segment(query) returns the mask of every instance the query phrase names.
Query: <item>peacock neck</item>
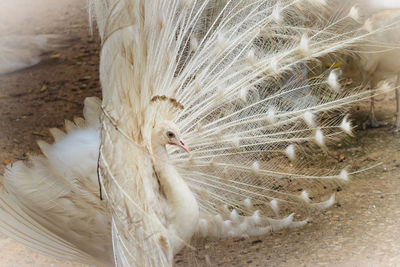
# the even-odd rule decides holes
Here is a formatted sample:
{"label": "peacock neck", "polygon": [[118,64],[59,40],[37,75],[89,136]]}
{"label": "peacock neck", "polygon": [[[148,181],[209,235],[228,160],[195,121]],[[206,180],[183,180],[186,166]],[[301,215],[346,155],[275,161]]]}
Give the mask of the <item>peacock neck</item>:
{"label": "peacock neck", "polygon": [[175,253],[179,251],[184,245],[184,241],[188,243],[197,227],[199,214],[199,210],[197,202],[193,194],[185,182],[180,176],[172,164],[169,163],[168,158],[168,154],[165,145],[157,145],[153,150],[155,157],[154,168],[160,183],[161,189],[165,197],[167,207],[165,213],[168,224],[168,228],[171,234],[170,241]]}

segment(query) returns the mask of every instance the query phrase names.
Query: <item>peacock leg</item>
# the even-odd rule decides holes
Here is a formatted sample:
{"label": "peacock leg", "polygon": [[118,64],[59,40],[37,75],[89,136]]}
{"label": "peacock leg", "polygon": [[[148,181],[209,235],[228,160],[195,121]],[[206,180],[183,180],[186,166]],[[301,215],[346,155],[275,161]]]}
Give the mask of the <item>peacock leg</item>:
{"label": "peacock leg", "polygon": [[400,88],[398,88],[400,81],[400,74],[398,74],[397,81],[397,87],[395,92],[396,94],[396,118],[395,123],[393,127],[393,132],[400,132]]}
{"label": "peacock leg", "polygon": [[[368,128],[378,128],[386,125],[387,124],[378,121],[375,114],[375,99],[373,95],[371,97],[370,111],[368,117],[368,118],[362,125],[362,126],[364,130]],[[377,84],[376,79],[372,79],[372,80],[370,83],[370,90],[374,88],[376,88]]]}
{"label": "peacock leg", "polygon": [[368,128],[377,128],[383,126],[384,124],[378,121],[376,117],[375,112],[374,97],[371,97],[371,101],[370,110],[368,118],[363,124],[362,126],[364,130]]}

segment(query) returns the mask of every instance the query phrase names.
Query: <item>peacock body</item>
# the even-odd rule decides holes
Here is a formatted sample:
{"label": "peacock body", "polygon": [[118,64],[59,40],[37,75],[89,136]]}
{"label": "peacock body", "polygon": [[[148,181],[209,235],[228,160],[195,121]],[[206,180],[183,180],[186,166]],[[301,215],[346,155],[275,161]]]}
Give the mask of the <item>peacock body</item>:
{"label": "peacock body", "polygon": [[318,58],[338,51],[343,52],[379,30],[363,32],[356,9],[325,17],[331,11],[327,0],[287,0],[203,1],[179,0],[167,1],[100,0],[91,2],[91,9],[95,17],[102,41],[100,75],[103,91],[102,103],[91,98],[85,102],[84,118],[66,123],[67,134],[52,129],[56,142],[52,145],[40,144],[45,157],[33,158],[29,167],[20,162],[8,168],[3,181],[5,189],[0,196],[0,226],[3,231],[30,247],[57,257],[102,265],[133,266],[170,266],[174,255],[185,245],[190,245],[191,236],[235,237],[262,235],[274,230],[306,225],[310,210],[327,208],[334,203],[334,193],[318,196],[318,187],[324,184],[347,181],[352,173],[349,169],[331,169],[314,164],[308,152],[323,151],[344,132],[351,134],[351,125],[345,113],[347,105],[367,95],[356,88],[342,90],[338,73],[334,70],[309,78],[306,69],[312,69]]}

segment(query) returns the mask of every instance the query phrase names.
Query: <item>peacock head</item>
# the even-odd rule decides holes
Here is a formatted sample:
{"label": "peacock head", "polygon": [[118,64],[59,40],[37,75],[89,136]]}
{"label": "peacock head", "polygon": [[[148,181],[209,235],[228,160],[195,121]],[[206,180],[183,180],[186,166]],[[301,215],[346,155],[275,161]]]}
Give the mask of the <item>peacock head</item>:
{"label": "peacock head", "polygon": [[159,125],[154,128],[153,135],[152,139],[153,145],[157,144],[165,146],[168,145],[174,145],[180,148],[186,152],[188,153],[189,151],[188,147],[185,144],[182,138],[181,139],[181,134],[179,129],[176,124],[171,121],[167,120],[163,120]]}

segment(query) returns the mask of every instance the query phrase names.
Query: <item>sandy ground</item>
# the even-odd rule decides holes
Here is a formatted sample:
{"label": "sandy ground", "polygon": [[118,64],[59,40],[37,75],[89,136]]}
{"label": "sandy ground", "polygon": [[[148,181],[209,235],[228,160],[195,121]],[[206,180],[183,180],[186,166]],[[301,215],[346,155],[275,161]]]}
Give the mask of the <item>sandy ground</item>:
{"label": "sandy ground", "polygon": [[[213,266],[400,266],[400,135],[390,133],[387,128],[357,131],[356,136],[342,146],[330,152],[334,158],[343,153],[348,164],[371,165],[382,162],[380,166],[370,171],[362,173],[337,194],[337,202],[334,207],[318,215],[306,226],[299,229],[276,232],[260,238],[211,241],[198,247],[197,251],[192,253],[187,249],[176,258],[177,265],[186,266],[187,255],[191,254],[200,266],[209,262]],[[59,34],[65,45],[43,56],[42,63],[28,69],[0,77],[0,175],[4,172],[5,164],[39,152],[35,140],[40,139],[51,141],[47,129],[53,127],[62,127],[64,119],[71,119],[81,115],[83,99],[88,96],[101,95],[98,79],[98,39],[89,35],[85,1],[77,0],[7,0],[0,2],[0,36],[6,34],[33,34],[52,33]],[[0,234],[0,266],[84,266],[79,264],[58,261],[36,253]],[[391,95],[388,99],[378,101],[378,116],[392,124],[394,101]],[[360,114],[364,114],[365,107],[361,106]]]}

